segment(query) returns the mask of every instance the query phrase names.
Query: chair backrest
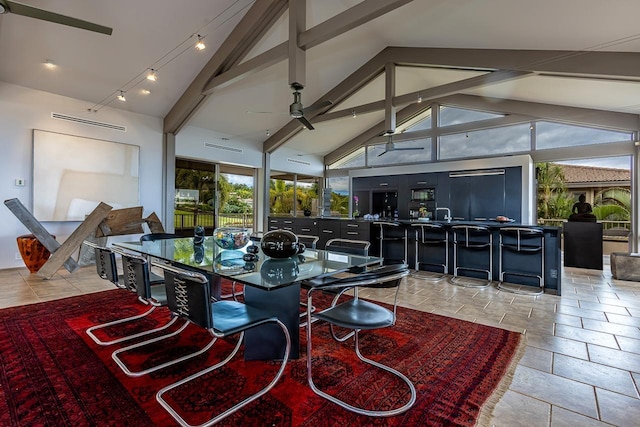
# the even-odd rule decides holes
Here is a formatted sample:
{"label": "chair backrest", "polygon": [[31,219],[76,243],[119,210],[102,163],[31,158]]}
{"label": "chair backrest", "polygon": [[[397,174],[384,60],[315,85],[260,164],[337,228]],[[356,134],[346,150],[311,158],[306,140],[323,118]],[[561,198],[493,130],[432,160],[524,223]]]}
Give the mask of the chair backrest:
{"label": "chair backrest", "polygon": [[164,270],[167,305],[170,311],[176,315],[187,319],[197,325],[207,329],[213,329],[213,324],[212,309],[210,299],[210,290],[209,281],[203,274],[182,269],[169,265],[152,262],[153,265]]}
{"label": "chair backrest", "polygon": [[368,256],[371,243],[367,241],[336,238],[337,239],[331,239],[325,243],[325,249],[330,251],[343,253],[351,255],[355,255]]}
{"label": "chair backrest", "polygon": [[96,269],[97,273],[102,279],[109,280],[117,286],[121,287],[119,281],[115,253],[110,249],[93,245],[95,251]]}
{"label": "chair backrest", "polygon": [[319,237],[318,236],[308,235],[297,235],[298,239],[298,241],[304,244],[306,248],[312,249],[316,249],[317,247],[317,242],[319,241]]}
{"label": "chair backrest", "polygon": [[148,301],[152,297],[151,290],[149,267],[147,260],[139,256],[121,252],[119,252],[121,256],[123,268],[124,284],[129,291],[136,292],[138,296]]}
{"label": "chair backrest", "polygon": [[148,234],[145,234],[140,237],[140,242],[160,240],[167,239],[179,238],[184,237],[176,234],[168,233],[152,233]]}

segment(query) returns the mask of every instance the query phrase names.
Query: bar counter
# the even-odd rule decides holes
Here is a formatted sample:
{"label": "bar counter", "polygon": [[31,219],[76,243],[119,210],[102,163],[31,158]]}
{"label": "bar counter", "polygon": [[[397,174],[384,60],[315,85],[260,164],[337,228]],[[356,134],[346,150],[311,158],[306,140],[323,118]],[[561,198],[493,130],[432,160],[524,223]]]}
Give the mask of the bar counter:
{"label": "bar counter", "polygon": [[[500,278],[499,264],[500,252],[500,229],[507,227],[517,227],[539,229],[543,231],[544,237],[544,291],[560,295],[561,291],[561,241],[562,229],[558,227],[530,225],[517,222],[499,222],[494,220],[480,221],[463,221],[459,220],[445,221],[429,221],[398,219],[389,220],[385,219],[377,220],[362,220],[373,223],[383,221],[399,224],[398,228],[407,230],[409,252],[407,261],[412,268],[415,263],[415,250],[416,232],[420,229],[413,226],[419,224],[437,224],[443,226],[446,230],[451,231],[451,227],[458,225],[465,225],[485,227],[489,229],[493,237],[492,254],[493,268],[492,277],[497,282]],[[542,252],[523,255],[504,250],[503,256],[504,264],[510,270],[516,270],[526,274],[532,274],[539,270],[542,263]],[[509,276],[508,282],[525,285],[538,286],[538,282],[529,277]],[[377,228],[371,228],[371,237],[373,254],[376,255],[380,249]],[[453,274],[453,235],[449,232],[449,255],[448,274]],[[476,264],[481,268],[486,262],[486,256],[477,253],[475,260],[473,256],[467,258],[466,263]],[[395,242],[385,242],[384,245],[397,245],[393,247],[384,247],[385,252],[391,251],[395,254],[404,250]],[[426,263],[430,261],[421,257],[420,261]],[[471,277],[476,277],[472,274],[467,274]]]}

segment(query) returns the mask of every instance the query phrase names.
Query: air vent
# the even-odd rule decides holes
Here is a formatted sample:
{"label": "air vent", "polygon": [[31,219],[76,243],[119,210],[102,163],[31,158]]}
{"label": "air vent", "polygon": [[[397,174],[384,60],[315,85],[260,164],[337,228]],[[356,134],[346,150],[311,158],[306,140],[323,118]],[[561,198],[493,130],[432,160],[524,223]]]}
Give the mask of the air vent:
{"label": "air vent", "polygon": [[204,142],[204,146],[210,148],[237,153],[243,153],[243,150],[241,149],[225,146],[224,146],[209,142]]}
{"label": "air vent", "polygon": [[100,122],[83,118],[66,115],[53,112],[51,114],[51,118],[61,120],[83,124],[91,126],[104,128],[123,132],[127,132],[126,126],[117,125],[108,123]]}
{"label": "air vent", "polygon": [[291,158],[287,158],[287,161],[293,163],[299,164],[307,166],[311,166],[311,163],[309,162],[296,159]]}
{"label": "air vent", "polygon": [[454,172],[450,172],[449,175],[450,178],[465,177],[479,176],[498,175],[505,175],[505,169],[494,169],[492,170],[480,170],[476,171]]}

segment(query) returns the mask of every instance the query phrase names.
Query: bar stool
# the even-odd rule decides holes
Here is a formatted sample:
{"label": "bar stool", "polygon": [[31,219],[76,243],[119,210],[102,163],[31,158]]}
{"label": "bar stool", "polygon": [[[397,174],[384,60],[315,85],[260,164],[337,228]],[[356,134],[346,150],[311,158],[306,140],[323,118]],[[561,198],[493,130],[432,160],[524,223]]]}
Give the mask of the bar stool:
{"label": "bar stool", "polygon": [[[379,227],[379,234],[378,236],[380,249],[379,250],[379,257],[384,259],[384,253],[383,248],[385,242],[402,241],[404,246],[404,251],[402,261],[403,264],[407,264],[408,242],[408,235],[407,228],[401,227],[398,223],[383,221],[374,221],[373,224]],[[396,258],[386,258],[383,264],[395,264],[399,260]]]}
{"label": "bar stool", "polygon": [[[538,228],[516,227],[504,227],[499,230],[500,245],[499,246],[499,267],[500,273],[498,289],[516,293],[532,295],[538,295],[544,293],[544,260],[545,256],[544,251],[545,242],[543,229]],[[538,286],[523,284],[505,283],[505,276],[516,276],[534,279],[538,282]],[[519,256],[519,263],[510,262],[513,266],[510,270],[505,265],[504,255],[506,251]],[[528,271],[526,268],[514,269],[521,266],[533,266],[536,255],[540,257],[539,270],[534,272]]]}
{"label": "bar stool", "polygon": [[[455,225],[450,228],[453,234],[454,252],[454,261],[453,276],[450,280],[451,283],[467,287],[484,287],[488,286],[492,283],[493,271],[493,258],[492,254],[493,242],[493,238],[491,230],[485,226],[467,225]],[[466,266],[459,265],[459,259],[462,252],[470,257],[472,253],[486,252],[488,260],[488,268],[484,268],[467,264]],[[487,279],[483,280],[479,278],[471,277],[463,277],[458,274],[460,270],[478,273],[482,273],[487,275]]]}
{"label": "bar stool", "polygon": [[[447,229],[443,225],[434,223],[415,223],[411,225],[415,228],[415,273],[411,276],[431,281],[436,281],[440,280],[446,276],[448,272],[449,244],[449,234]],[[424,247],[426,251],[430,247],[441,247],[444,246],[444,262],[420,262],[420,248]],[[420,271],[421,264],[442,269],[442,274],[434,271]],[[440,256],[438,260],[443,259]]]}

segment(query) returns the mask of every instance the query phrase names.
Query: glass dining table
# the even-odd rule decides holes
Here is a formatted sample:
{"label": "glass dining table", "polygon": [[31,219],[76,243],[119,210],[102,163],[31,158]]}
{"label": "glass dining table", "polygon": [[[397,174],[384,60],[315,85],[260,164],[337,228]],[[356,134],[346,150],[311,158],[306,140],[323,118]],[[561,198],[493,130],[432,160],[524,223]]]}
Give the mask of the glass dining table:
{"label": "glass dining table", "polygon": [[[245,303],[267,310],[277,316],[289,329],[292,344],[290,358],[299,358],[300,290],[300,283],[305,280],[347,271],[358,267],[379,264],[382,258],[354,255],[322,250],[306,249],[303,253],[284,259],[270,258],[262,253],[259,242],[251,242],[240,250],[225,250],[216,245],[212,237],[205,237],[203,244],[195,244],[192,237],[149,241],[120,242],[112,244],[123,249],[146,255],[172,264],[176,266],[202,273],[209,278],[213,297],[217,299],[221,298],[221,279],[227,279],[243,285]],[[245,335],[245,360],[281,360],[286,344],[281,332],[277,326],[267,324],[248,331]]]}

